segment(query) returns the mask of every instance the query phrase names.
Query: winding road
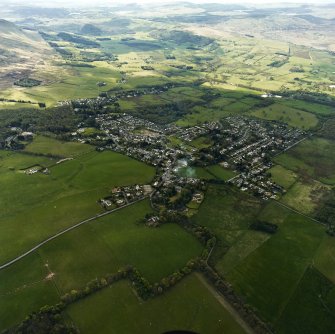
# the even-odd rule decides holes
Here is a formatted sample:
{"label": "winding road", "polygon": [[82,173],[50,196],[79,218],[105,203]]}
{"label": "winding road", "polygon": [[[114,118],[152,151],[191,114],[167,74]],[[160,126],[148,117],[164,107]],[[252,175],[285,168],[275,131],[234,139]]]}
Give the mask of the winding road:
{"label": "winding road", "polygon": [[130,206],[144,200],[145,199],[149,196],[145,196],[135,201],[114,209],[94,216],[78,223],[65,229],[46,239],[35,246],[26,252],[18,256],[12,260],[8,262],[3,264],[0,266],[0,270],[4,269],[10,266],[25,257],[32,253],[44,245],[53,240],[61,236],[66,233],[71,231],[85,224],[98,219],[102,217],[106,216],[122,209]]}

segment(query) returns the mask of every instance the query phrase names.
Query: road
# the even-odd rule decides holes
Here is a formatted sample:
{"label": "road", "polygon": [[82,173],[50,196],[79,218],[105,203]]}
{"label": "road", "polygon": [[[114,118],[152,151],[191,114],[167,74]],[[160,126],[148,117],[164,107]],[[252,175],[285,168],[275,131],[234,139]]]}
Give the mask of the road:
{"label": "road", "polygon": [[127,204],[121,207],[116,208],[112,210],[99,214],[80,222],[70,227],[65,229],[46,239],[35,246],[26,252],[18,256],[12,260],[0,266],[0,270],[4,269],[10,266],[25,257],[32,253],[44,245],[53,240],[61,236],[66,233],[71,231],[87,223],[91,222],[100,218],[106,216],[122,209],[137,203],[144,200],[145,199],[149,197],[147,196],[139,199],[133,202]]}

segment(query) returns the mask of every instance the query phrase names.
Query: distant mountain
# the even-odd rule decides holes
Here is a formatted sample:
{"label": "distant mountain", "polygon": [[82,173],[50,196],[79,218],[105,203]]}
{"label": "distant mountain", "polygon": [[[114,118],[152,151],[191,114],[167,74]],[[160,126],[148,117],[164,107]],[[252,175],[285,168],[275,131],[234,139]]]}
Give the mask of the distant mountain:
{"label": "distant mountain", "polygon": [[102,32],[103,31],[99,28],[91,24],[85,24],[81,29],[80,33],[84,35],[101,36]]}

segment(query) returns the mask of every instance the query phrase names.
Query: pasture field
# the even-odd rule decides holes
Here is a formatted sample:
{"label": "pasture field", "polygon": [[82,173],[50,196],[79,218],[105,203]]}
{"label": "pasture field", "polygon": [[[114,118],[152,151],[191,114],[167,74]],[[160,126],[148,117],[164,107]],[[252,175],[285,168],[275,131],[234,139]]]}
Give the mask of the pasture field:
{"label": "pasture field", "polygon": [[311,264],[316,253],[325,235],[323,227],[299,215],[291,213],[285,213],[284,220],[279,226],[278,232],[270,238],[238,264],[234,269],[227,274],[228,279],[236,290],[247,299],[247,302],[256,307],[262,317],[266,320],[274,324],[278,321],[284,311],[287,304],[304,274],[306,269]]}
{"label": "pasture field", "polygon": [[335,241],[333,237],[327,236],[326,236],[321,244],[319,249],[316,255],[314,261],[315,259],[314,265],[319,271],[335,284]]}
{"label": "pasture field", "polygon": [[335,142],[321,138],[312,138],[302,142],[287,152],[275,158],[275,162],[295,172],[302,177],[310,177],[320,181],[326,184],[332,185],[335,184]]}
{"label": "pasture field", "polygon": [[120,334],[133,333],[162,333],[171,330],[186,330],[209,334],[220,333],[241,334],[245,332],[220,303],[207,289],[194,273],[184,279],[177,285],[163,295],[140,303],[132,291],[128,282],[122,281],[103,290],[92,296],[69,307],[67,313],[83,334],[92,332],[102,334],[107,332]]}
{"label": "pasture field", "polygon": [[[0,262],[4,262],[28,249],[38,242],[59,231],[103,211],[97,200],[108,195],[113,187],[138,183],[142,184],[150,182],[154,174],[153,168],[123,155],[107,151],[102,153],[92,151],[76,159],[52,166],[49,175],[38,173],[31,175],[12,169],[2,168],[1,187],[2,191],[0,197],[4,207],[0,216],[1,226]],[[36,163],[46,161],[45,157],[38,157],[34,160],[26,154],[13,153],[9,158],[9,162],[4,159],[0,160],[2,165],[11,164],[22,158],[19,165],[23,167],[24,159],[28,157],[26,168]]]}
{"label": "pasture field", "polygon": [[317,126],[318,122],[317,118],[314,114],[304,111],[289,107],[277,103],[271,105],[267,107],[257,109],[250,114],[262,119],[269,120],[273,120],[280,121],[286,123],[291,126],[307,130],[311,129]]}
{"label": "pasture field", "polygon": [[[67,69],[62,75],[61,79],[38,86],[29,88],[15,87],[5,90],[0,96],[8,99],[23,100],[35,102],[45,102],[48,108],[56,105],[58,101],[69,100],[83,98],[93,98],[99,95],[102,89],[96,85],[100,81],[106,82],[107,86],[102,90],[111,89],[117,86],[117,82],[121,77],[118,71],[106,62],[94,62],[93,64],[94,68],[76,67],[68,67],[63,65],[61,69]],[[41,75],[43,78],[43,73]]]}
{"label": "pasture field", "polygon": [[280,101],[280,104],[300,110],[313,113],[322,116],[334,116],[335,114],[335,113],[334,109],[330,106],[325,105],[316,103],[308,102],[300,100],[299,100],[284,99]]}
{"label": "pasture field", "polygon": [[214,165],[206,168],[209,172],[219,179],[226,181],[236,176],[236,173],[233,171],[229,169],[222,167],[219,165]]}
{"label": "pasture field", "polygon": [[335,329],[334,313],[335,311],[335,285],[331,282],[313,267],[308,267],[286,307],[276,326],[278,329],[278,333],[287,334],[293,334],[318,333],[329,334],[334,333]]}
{"label": "pasture field", "polygon": [[194,222],[200,225],[208,227],[216,236],[218,241],[217,246],[214,250],[212,259],[215,263],[216,268],[221,272],[224,272],[224,264],[221,263],[222,257],[230,247],[234,245],[239,239],[243,238],[246,233],[249,233],[249,224],[253,222],[260,208],[260,204],[257,199],[250,197],[246,194],[230,189],[226,186],[209,186],[204,201],[201,206],[197,215],[193,218]]}
{"label": "pasture field", "polygon": [[4,270],[0,271],[0,278],[1,282],[0,287],[0,330],[1,332],[21,321],[29,314],[48,304],[53,304],[59,301],[59,296],[55,285],[52,280],[47,280],[48,271],[38,254],[34,253],[18,262],[14,265]]}
{"label": "pasture field", "polygon": [[268,171],[271,173],[271,177],[274,182],[287,190],[289,188],[295,183],[297,179],[297,175],[292,171],[287,169],[280,165],[277,165],[273,167]]}
{"label": "pasture field", "polygon": [[82,144],[78,142],[63,142],[59,140],[49,137],[39,135],[34,138],[32,142],[27,145],[24,150],[26,152],[45,155],[50,155],[63,158],[68,158],[85,153],[89,152],[94,150],[94,147],[86,144]]}
{"label": "pasture field", "polygon": [[[168,224],[158,228],[150,228],[138,223],[151,209],[148,201],[143,201],[119,211],[67,233],[40,248],[37,252],[33,253],[6,269],[0,272],[0,280],[5,283],[1,286],[1,293],[8,297],[0,299],[0,324],[5,327],[20,321],[24,315],[29,313],[41,306],[54,303],[57,299],[57,292],[61,294],[81,287],[94,278],[115,272],[121,267],[131,265],[137,267],[146,278],[153,282],[157,281],[184,266],[188,260],[201,254],[202,247],[196,239],[178,226],[173,224]],[[55,274],[51,280],[45,279],[49,271]],[[22,310],[15,315],[15,309],[20,305]],[[28,299],[33,293],[38,294],[32,300]],[[12,315],[4,324],[4,319],[8,314]],[[15,280],[10,279],[15,273]]]}

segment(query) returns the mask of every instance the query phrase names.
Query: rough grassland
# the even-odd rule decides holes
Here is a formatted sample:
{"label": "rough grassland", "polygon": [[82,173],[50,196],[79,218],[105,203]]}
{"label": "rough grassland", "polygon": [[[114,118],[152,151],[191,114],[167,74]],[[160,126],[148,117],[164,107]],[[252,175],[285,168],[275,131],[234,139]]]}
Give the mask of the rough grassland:
{"label": "rough grassland", "polygon": [[319,182],[314,181],[307,183],[302,183],[298,181],[289,190],[281,199],[282,202],[295,209],[301,212],[306,214],[310,214],[314,212],[317,208],[322,200],[323,195],[329,190],[329,187]]}
{"label": "rough grassland", "polygon": [[143,333],[151,334],[162,333],[172,330],[190,330],[195,332],[212,334],[219,333],[240,334],[245,333],[230,315],[208,291],[195,275],[191,275],[163,295],[140,303],[132,291],[128,282],[122,281],[70,307],[67,312],[71,318],[78,326],[82,333],[110,334]]}
{"label": "rough grassland", "polygon": [[260,203],[255,199],[243,193],[230,189],[225,186],[210,186],[206,194],[205,199],[200,208],[199,213],[195,216],[194,221],[200,225],[208,227],[217,237],[217,246],[213,253],[212,259],[215,263],[216,268],[221,272],[225,272],[225,262],[222,262],[222,258],[226,251],[242,238],[249,238],[244,234],[249,234],[249,224],[254,221],[260,208]]}

